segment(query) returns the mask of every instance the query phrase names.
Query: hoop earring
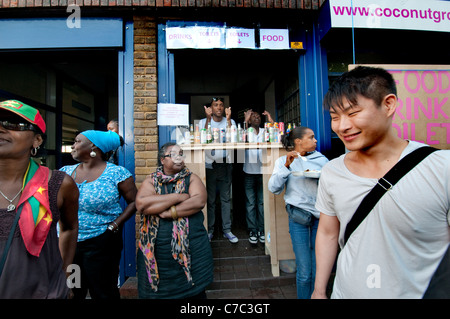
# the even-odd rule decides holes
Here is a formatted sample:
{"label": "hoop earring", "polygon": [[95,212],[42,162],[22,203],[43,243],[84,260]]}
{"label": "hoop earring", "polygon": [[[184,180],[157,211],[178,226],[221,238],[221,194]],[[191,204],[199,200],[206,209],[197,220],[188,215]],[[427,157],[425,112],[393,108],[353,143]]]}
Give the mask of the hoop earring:
{"label": "hoop earring", "polygon": [[95,158],[97,154],[96,151],[95,153],[93,149],[90,153],[90,157]]}
{"label": "hoop earring", "polygon": [[36,156],[37,155],[37,151],[38,151],[40,147],[38,145],[38,147],[31,149],[31,156]]}

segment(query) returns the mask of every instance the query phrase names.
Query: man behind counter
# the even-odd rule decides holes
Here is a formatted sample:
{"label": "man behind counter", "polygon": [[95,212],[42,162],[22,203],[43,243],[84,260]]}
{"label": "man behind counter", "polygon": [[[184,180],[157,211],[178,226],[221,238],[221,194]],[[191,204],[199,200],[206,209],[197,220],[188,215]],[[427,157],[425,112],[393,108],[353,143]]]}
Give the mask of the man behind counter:
{"label": "man behind counter", "polygon": [[[221,205],[222,227],[224,236],[232,243],[237,243],[238,239],[231,231],[231,210],[230,197],[232,177],[232,166],[229,152],[224,150],[212,150],[205,152],[206,156],[205,160],[206,176],[206,185],[208,197],[207,202],[208,232],[209,241],[213,238],[215,219],[215,208],[216,190],[219,190]],[[208,128],[208,125],[211,124],[211,129],[217,128],[222,129],[235,125],[235,121],[231,117],[231,107],[224,108],[224,99],[213,97],[209,107],[204,106],[206,118],[199,121],[199,128]]]}

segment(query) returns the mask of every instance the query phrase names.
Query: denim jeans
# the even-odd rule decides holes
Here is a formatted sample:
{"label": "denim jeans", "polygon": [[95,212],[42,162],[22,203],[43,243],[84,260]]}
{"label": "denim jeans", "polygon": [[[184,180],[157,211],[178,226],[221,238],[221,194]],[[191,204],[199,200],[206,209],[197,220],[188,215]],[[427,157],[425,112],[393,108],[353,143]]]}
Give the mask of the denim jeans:
{"label": "denim jeans", "polygon": [[246,201],[246,218],[248,230],[252,232],[260,232],[264,233],[264,210],[263,187],[263,182],[261,174],[248,174],[244,172],[244,185]]}
{"label": "denim jeans", "polygon": [[289,230],[296,261],[296,274],[297,296],[298,299],[310,299],[314,287],[316,267],[315,252],[315,242],[319,219],[312,217],[314,221],[311,226],[306,226],[295,222],[289,217]]}

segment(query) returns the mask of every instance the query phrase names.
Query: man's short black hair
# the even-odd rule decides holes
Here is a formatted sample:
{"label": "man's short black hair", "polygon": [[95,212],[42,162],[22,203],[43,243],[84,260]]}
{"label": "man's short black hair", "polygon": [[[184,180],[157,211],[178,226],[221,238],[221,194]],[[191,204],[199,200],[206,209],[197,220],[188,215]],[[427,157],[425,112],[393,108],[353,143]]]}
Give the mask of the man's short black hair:
{"label": "man's short black hair", "polygon": [[347,100],[352,105],[357,105],[357,96],[361,95],[369,99],[374,100],[377,106],[380,106],[385,96],[389,94],[393,94],[397,95],[397,91],[395,82],[391,74],[384,69],[380,68],[361,66],[356,67],[356,68],[341,75],[337,80],[333,82],[324,98],[323,105],[326,110],[334,110],[337,108],[343,108],[343,100]]}

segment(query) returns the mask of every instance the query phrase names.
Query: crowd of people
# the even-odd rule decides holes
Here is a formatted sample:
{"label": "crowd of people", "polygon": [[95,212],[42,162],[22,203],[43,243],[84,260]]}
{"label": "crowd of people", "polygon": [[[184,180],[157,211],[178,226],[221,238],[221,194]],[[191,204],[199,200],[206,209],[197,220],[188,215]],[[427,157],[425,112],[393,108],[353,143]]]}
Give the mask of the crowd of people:
{"label": "crowd of people", "polygon": [[[119,299],[120,295],[117,283],[122,246],[122,228],[125,222],[137,213],[141,214],[137,255],[138,298],[182,298],[205,299],[206,289],[213,281],[213,260],[210,242],[214,236],[217,193],[220,199],[223,234],[233,245],[240,240],[231,232],[232,225],[230,196],[232,165],[228,150],[209,151],[205,157],[206,185],[185,165],[182,147],[168,142],[158,150],[158,168],[144,180],[138,191],[131,172],[117,164],[116,153],[123,142],[113,121],[106,131],[88,130],[76,135],[71,154],[78,163],[51,170],[32,159],[41,156],[46,137],[46,124],[38,110],[19,101],[9,100],[0,104],[0,298],[68,298]],[[399,138],[392,128],[392,119],[398,103],[395,82],[386,70],[369,67],[358,67],[345,73],[333,83],[324,98],[324,108],[331,114],[331,128],[346,146],[346,153],[330,161],[316,149],[317,143],[313,129],[299,126],[284,135],[282,142],[288,153],[277,160],[267,186],[271,193],[283,193],[296,266],[297,298],[329,298],[326,291],[331,273],[335,267],[332,298],[448,298],[450,293],[449,275],[450,209],[450,150],[434,150],[424,144]],[[250,243],[264,242],[264,211],[261,150],[246,150],[243,170],[246,205],[246,219]],[[231,108],[225,108],[222,98],[214,98],[205,109],[205,118],[200,121],[200,127],[225,128],[232,125]],[[247,110],[244,121],[254,129],[258,141],[262,140],[261,117],[273,123],[270,113]],[[391,178],[411,156],[424,153],[398,181]],[[81,281],[69,289],[66,278],[71,274],[68,267],[73,264],[79,267]],[[366,208],[366,195],[380,188],[386,189],[361,216],[361,207]],[[320,179],[292,174],[309,170],[321,172]],[[202,211],[207,203],[207,228]]]}

